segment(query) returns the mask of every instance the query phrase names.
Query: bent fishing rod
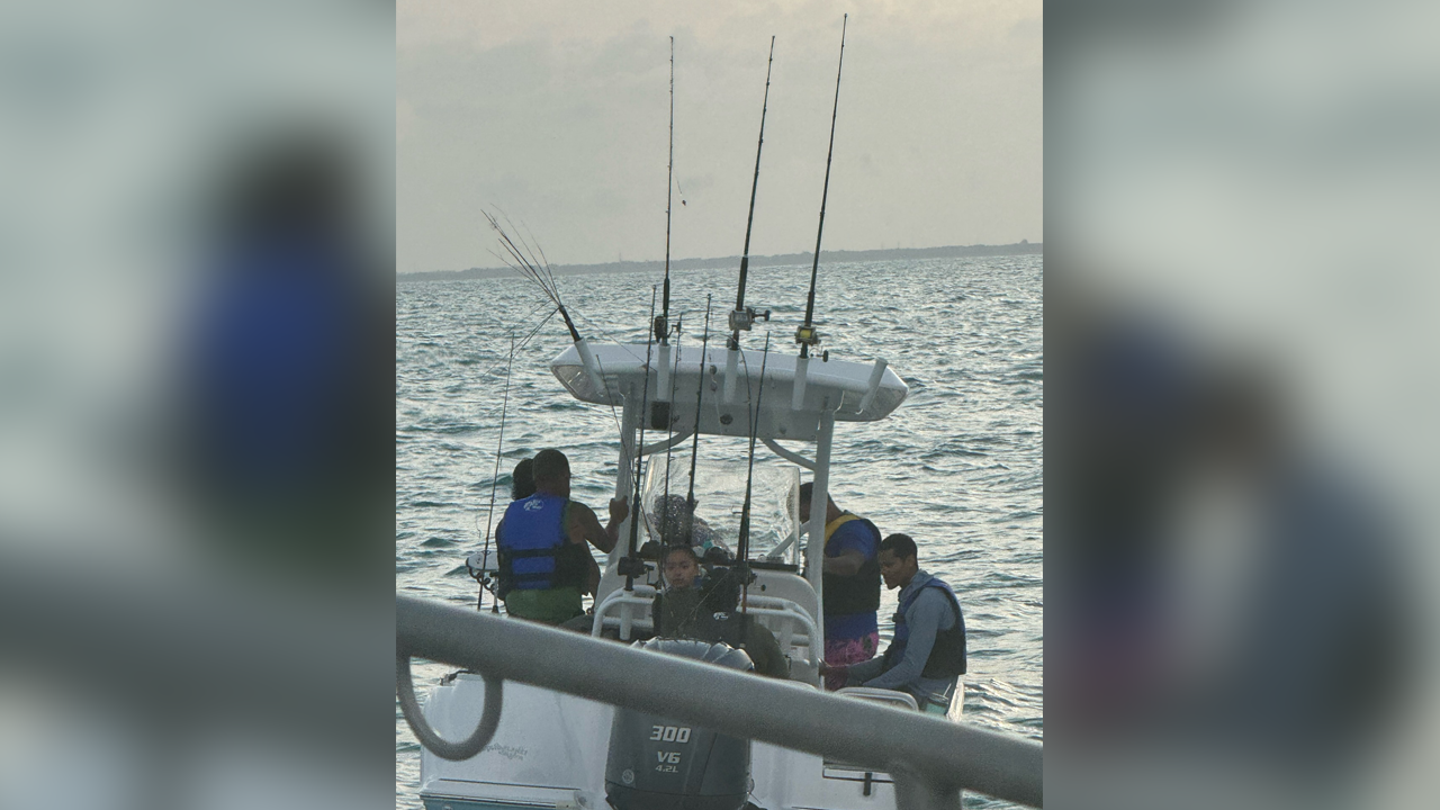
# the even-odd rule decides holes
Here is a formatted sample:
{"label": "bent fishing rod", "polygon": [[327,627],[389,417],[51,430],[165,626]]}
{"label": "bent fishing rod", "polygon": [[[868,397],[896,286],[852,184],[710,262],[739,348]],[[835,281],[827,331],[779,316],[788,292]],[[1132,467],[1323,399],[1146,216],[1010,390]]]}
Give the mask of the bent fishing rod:
{"label": "bent fishing rod", "polygon": [[832,119],[817,233],[817,240],[812,262],[812,272],[807,300],[805,319],[804,324],[797,329],[795,340],[800,346],[800,358],[808,358],[810,346],[819,344],[820,336],[813,323],[818,267],[828,191],[836,125],[845,40],[845,33],[848,22],[848,13],[842,20],[842,36],[834,104],[832,111]]}

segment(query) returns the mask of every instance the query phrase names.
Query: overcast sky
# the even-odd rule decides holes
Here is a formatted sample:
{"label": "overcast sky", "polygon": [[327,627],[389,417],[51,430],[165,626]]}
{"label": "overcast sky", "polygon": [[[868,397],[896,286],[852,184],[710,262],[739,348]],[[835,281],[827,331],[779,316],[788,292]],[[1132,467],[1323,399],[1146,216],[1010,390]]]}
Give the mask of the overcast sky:
{"label": "overcast sky", "polygon": [[755,255],[810,251],[816,235],[843,13],[850,12],[823,249],[855,250],[1043,240],[1042,0],[679,3],[641,0],[595,3],[553,1],[401,0],[397,12],[397,236],[400,273],[499,265],[481,211],[499,209],[530,230],[555,265],[664,258],[670,36],[675,36],[675,196],[671,256],[678,258],[738,255],[743,247],[770,36],[777,37],[751,250]]}

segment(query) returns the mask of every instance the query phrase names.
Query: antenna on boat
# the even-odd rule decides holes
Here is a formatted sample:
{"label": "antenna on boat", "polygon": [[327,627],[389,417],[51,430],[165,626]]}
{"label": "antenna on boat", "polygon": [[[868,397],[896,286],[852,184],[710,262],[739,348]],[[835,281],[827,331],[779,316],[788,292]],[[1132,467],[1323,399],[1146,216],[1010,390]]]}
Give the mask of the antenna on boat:
{"label": "antenna on boat", "polygon": [[[605,391],[604,380],[590,348],[588,341],[582,338],[573,320],[562,302],[554,275],[542,249],[526,241],[522,235],[518,245],[501,225],[497,217],[488,212],[483,212],[492,229],[498,234],[500,243],[507,253],[508,257],[491,252],[513,269],[539,286],[549,300],[554,304],[565,322],[582,361],[582,365],[597,396],[602,396]],[[506,216],[506,224],[515,229],[513,225]]]}
{"label": "antenna on boat", "polygon": [[[725,398],[727,402],[733,401],[740,330],[749,331],[757,315],[753,308],[746,308],[744,303],[748,272],[749,253],[763,142],[764,124],[768,107],[768,98],[775,37],[772,36],[767,72],[755,168],[740,270],[736,307],[729,315],[730,338],[728,343],[729,355],[727,359],[727,368]],[[768,321],[770,313],[766,310],[761,317]]]}
{"label": "antenna on boat", "polygon": [[[632,503],[627,553],[617,566],[618,573],[626,577],[625,591],[633,591],[634,577],[644,574],[645,568],[643,562],[637,556],[638,534],[639,519],[643,519],[645,512],[641,501],[645,424],[643,419],[640,424],[638,441],[635,445],[634,495]],[[648,410],[649,383],[651,364],[651,351],[654,344],[654,334],[647,336],[647,350],[642,401],[642,413]],[[653,323],[656,298],[656,289],[652,286],[652,300],[650,314]]]}
{"label": "antenna on boat", "polygon": [[[557,307],[574,341],[579,343],[582,339],[573,321],[560,298],[558,288],[553,274],[541,251],[524,240],[523,235],[518,245],[501,225],[497,217],[488,212],[483,212],[492,229],[497,233],[501,245],[510,258],[497,256],[522,275],[534,282]],[[506,217],[506,224],[515,227]]]}
{"label": "antenna on boat", "polygon": [[[810,350],[810,346],[818,346],[822,339],[813,321],[818,268],[830,175],[842,72],[846,29],[848,24],[848,13],[842,19],[842,34],[835,95],[826,166],[819,217],[816,246],[812,259],[812,269],[804,323],[796,330],[795,341],[800,347],[793,390],[792,408],[799,411],[803,408]],[[827,351],[822,357],[822,362],[829,357]]]}
{"label": "antenna on boat", "polygon": [[[669,144],[667,171],[667,182],[665,259],[661,316],[652,318],[653,333],[660,345],[659,372],[656,401],[650,416],[652,427],[667,430],[671,429],[670,402],[673,397],[670,370],[669,319],[671,286],[670,277],[672,200],[674,185],[673,172],[674,112],[674,37],[670,36],[670,77]],[[668,458],[667,454],[667,485],[668,481]]]}

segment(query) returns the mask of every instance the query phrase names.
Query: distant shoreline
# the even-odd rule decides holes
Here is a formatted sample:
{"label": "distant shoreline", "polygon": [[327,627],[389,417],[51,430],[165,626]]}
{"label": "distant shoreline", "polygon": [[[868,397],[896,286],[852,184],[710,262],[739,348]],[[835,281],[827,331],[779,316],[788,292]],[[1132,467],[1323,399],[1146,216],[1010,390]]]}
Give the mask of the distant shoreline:
{"label": "distant shoreline", "polygon": [[[1043,253],[1043,243],[1023,242],[1005,245],[980,245],[856,251],[821,251],[821,259],[825,263],[905,259],[952,258],[1035,254]],[[639,272],[663,271],[664,261],[653,260],[571,265],[552,265],[551,270],[558,275],[590,273]],[[456,271],[437,271],[396,274],[397,283],[491,278],[511,275],[514,271],[508,267],[478,268]],[[672,259],[670,268],[678,270],[738,267],[740,256],[708,259]],[[804,252],[750,257],[750,266],[777,266],[812,263],[813,253]]]}

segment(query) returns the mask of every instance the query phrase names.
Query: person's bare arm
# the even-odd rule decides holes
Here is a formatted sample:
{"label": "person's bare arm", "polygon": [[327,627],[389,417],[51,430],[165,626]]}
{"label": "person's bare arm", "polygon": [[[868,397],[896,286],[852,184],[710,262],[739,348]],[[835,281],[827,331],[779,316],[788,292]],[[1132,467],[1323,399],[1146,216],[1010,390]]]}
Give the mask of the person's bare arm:
{"label": "person's bare arm", "polygon": [[851,549],[843,552],[839,555],[834,557],[824,557],[822,565],[822,571],[827,574],[843,576],[853,576],[859,573],[865,561],[864,555],[858,550]]}
{"label": "person's bare arm", "polygon": [[587,550],[586,557],[587,574],[586,581],[586,589],[581,592],[593,596],[597,594],[599,582],[601,578],[601,573],[597,563]]}
{"label": "person's bare arm", "polygon": [[612,548],[618,541],[618,534],[620,525],[625,520],[629,513],[628,498],[618,498],[610,500],[609,505],[610,520],[605,528],[605,532],[610,541]]}
{"label": "person's bare arm", "polygon": [[628,507],[624,499],[611,500],[610,513],[611,520],[608,526],[601,527],[598,518],[590,508],[582,504],[572,502],[570,506],[569,535],[572,542],[579,544],[589,542],[602,552],[609,553],[617,545],[619,525],[628,513]]}

